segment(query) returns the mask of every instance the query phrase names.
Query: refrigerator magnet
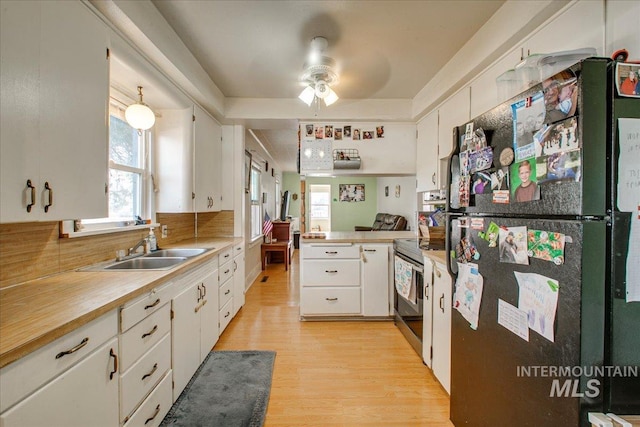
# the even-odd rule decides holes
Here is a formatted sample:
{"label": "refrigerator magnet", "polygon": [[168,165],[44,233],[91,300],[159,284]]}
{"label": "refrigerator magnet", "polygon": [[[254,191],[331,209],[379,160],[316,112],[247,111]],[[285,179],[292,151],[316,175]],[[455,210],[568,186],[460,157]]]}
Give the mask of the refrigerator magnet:
{"label": "refrigerator magnet", "polygon": [[500,164],[503,166],[510,166],[514,159],[514,152],[512,148],[508,147],[502,150],[499,157]]}

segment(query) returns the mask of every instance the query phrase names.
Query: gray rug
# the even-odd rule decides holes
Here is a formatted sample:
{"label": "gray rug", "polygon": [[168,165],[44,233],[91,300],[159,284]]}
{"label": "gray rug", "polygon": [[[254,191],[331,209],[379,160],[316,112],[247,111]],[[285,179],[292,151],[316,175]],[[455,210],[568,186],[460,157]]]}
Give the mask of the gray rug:
{"label": "gray rug", "polygon": [[191,427],[202,426],[230,427],[241,426],[253,427],[263,425],[269,398],[273,367],[276,353],[272,351],[212,351],[198,369],[184,390],[178,398],[162,422],[160,427],[179,426]]}

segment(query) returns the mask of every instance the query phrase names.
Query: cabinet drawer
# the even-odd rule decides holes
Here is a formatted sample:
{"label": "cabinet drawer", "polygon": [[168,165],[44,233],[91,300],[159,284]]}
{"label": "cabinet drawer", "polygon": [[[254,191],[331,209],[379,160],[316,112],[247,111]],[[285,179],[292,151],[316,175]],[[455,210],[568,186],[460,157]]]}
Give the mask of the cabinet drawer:
{"label": "cabinet drawer", "polygon": [[161,308],[131,328],[120,337],[120,372],[124,372],[141,356],[163,337],[167,333],[171,330],[170,308],[170,304],[164,304]]}
{"label": "cabinet drawer", "polygon": [[323,259],[328,259],[349,258],[347,259],[359,258],[360,254],[360,247],[356,245],[334,246],[326,245],[302,245],[302,257],[312,259],[318,258]]}
{"label": "cabinet drawer", "polygon": [[170,282],[152,290],[151,292],[138,298],[131,302],[125,304],[122,308],[120,314],[120,331],[124,332],[144,318],[162,307],[165,303],[170,301],[172,297],[173,282]]}
{"label": "cabinet drawer", "polygon": [[166,334],[156,345],[120,377],[120,411],[122,420],[129,416],[142,400],[154,387],[158,382],[171,367],[171,345],[170,334]]}
{"label": "cabinet drawer", "polygon": [[228,279],[232,277],[233,273],[233,262],[231,258],[229,261],[224,264],[221,264],[218,271],[219,273],[219,285],[223,285]]}
{"label": "cabinet drawer", "polygon": [[304,260],[301,272],[301,282],[303,286],[359,286],[360,280],[360,264],[359,260]]}
{"label": "cabinet drawer", "polygon": [[221,266],[226,263],[232,260],[234,251],[233,246],[229,246],[220,252],[218,256],[219,260],[219,265]]}
{"label": "cabinet drawer", "polygon": [[323,288],[305,288],[301,289],[300,308],[301,315],[330,315],[357,314],[361,314],[361,295],[359,287],[331,288],[327,287]]}
{"label": "cabinet drawer", "polygon": [[233,296],[233,280],[227,280],[224,285],[222,285],[219,289],[219,308],[222,308]]}
{"label": "cabinet drawer", "polygon": [[[6,366],[0,370],[0,412],[4,411],[49,380],[69,368],[109,339],[117,334],[117,311],[114,310],[77,329],[11,364]],[[62,355],[64,351],[68,351],[77,348],[73,353]]]}
{"label": "cabinet drawer", "polygon": [[125,422],[124,427],[157,427],[162,422],[172,405],[172,371],[169,371],[158,385],[144,401],[131,417]]}
{"label": "cabinet drawer", "polygon": [[245,244],[242,243],[234,245],[233,249],[234,257],[244,252],[244,245]]}
{"label": "cabinet drawer", "polygon": [[223,306],[223,308],[219,310],[219,334],[221,335],[224,330],[231,320],[232,318],[232,312],[233,306],[232,308],[233,300],[227,302],[227,304]]}

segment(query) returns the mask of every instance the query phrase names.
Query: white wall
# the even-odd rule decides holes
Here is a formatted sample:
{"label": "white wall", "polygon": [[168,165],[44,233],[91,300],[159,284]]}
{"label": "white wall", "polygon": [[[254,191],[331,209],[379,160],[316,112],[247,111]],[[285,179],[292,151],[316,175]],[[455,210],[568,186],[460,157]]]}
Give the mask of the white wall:
{"label": "white wall", "polygon": [[[411,230],[416,230],[416,214],[417,210],[416,187],[416,180],[415,176],[406,176],[402,177],[383,177],[377,179],[377,212],[404,215]],[[400,192],[399,197],[396,196],[396,186],[400,186]],[[388,197],[385,193],[385,187],[388,187]]]}

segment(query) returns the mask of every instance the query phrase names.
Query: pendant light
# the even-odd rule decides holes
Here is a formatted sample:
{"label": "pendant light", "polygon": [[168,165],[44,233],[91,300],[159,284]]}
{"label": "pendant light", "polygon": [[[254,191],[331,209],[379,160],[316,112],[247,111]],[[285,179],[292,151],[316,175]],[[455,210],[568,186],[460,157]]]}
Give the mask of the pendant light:
{"label": "pendant light", "polygon": [[125,114],[125,118],[129,125],[139,131],[147,130],[153,126],[155,122],[155,116],[153,112],[143,101],[142,86],[138,86],[139,101],[138,102],[127,107]]}

